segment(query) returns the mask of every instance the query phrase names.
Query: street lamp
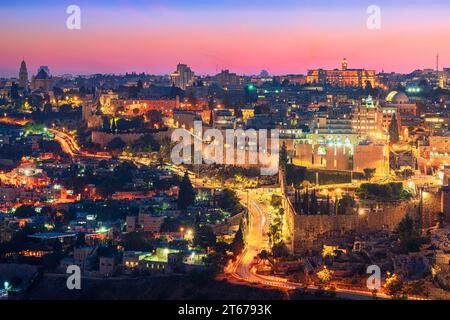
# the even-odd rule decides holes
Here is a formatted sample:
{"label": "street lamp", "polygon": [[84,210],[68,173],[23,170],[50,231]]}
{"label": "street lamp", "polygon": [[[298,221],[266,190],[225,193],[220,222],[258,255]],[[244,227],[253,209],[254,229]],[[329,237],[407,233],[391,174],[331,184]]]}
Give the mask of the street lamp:
{"label": "street lamp", "polygon": [[185,240],[192,241],[194,237],[192,229],[188,229],[185,234]]}

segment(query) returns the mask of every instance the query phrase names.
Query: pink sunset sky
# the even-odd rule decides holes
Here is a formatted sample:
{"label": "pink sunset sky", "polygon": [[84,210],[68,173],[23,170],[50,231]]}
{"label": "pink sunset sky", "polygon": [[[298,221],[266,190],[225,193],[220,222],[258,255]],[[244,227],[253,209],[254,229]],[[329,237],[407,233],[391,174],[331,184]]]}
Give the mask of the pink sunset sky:
{"label": "pink sunset sky", "polygon": [[130,1],[120,1],[115,6],[81,4],[81,30],[68,30],[65,25],[68,15],[65,11],[68,4],[17,7],[12,5],[0,9],[0,38],[2,42],[0,53],[0,76],[16,76],[22,56],[26,60],[30,74],[35,72],[39,65],[48,65],[53,74],[71,73],[79,74],[141,72],[156,74],[166,74],[173,71],[177,63],[186,63],[198,74],[213,74],[221,69],[229,69],[240,74],[255,74],[264,68],[272,74],[303,73],[312,68],[337,68],[345,56],[349,61],[349,67],[401,72],[409,72],[421,68],[435,68],[435,56],[439,51],[441,67],[450,67],[450,6],[440,3],[433,5],[395,6],[381,5],[381,30],[369,30],[366,26],[368,3],[345,6],[337,5],[327,6],[302,5],[249,7],[230,6],[166,6],[162,5],[144,6],[130,5]]}

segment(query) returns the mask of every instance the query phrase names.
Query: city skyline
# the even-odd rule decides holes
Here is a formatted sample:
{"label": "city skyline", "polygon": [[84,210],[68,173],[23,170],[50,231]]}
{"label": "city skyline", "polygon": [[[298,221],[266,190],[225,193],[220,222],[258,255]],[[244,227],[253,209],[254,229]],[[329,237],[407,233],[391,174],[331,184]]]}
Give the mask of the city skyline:
{"label": "city skyline", "polygon": [[[350,0],[339,3],[322,0],[112,0],[41,1],[19,0],[0,4],[2,50],[0,54],[0,300],[121,301],[142,300],[172,316],[215,319],[219,316],[264,316],[292,310],[297,313],[309,301],[356,300],[450,300],[450,45],[449,0],[396,0]],[[129,309],[116,305],[112,309],[130,314]]]}
{"label": "city skyline", "polygon": [[[189,65],[196,76],[204,77],[213,76],[223,71],[228,70],[242,76],[258,76],[263,71],[268,71],[270,76],[301,75],[307,75],[308,71],[320,69],[327,70],[341,70],[342,66],[341,64],[343,59],[346,59],[349,63],[349,69],[375,70],[376,73],[388,73],[409,74],[417,70],[428,70],[426,69],[436,70],[436,55],[439,55],[439,70],[446,68],[446,64],[442,65],[439,52],[436,53],[430,60],[434,61],[434,66],[430,65],[429,67],[417,67],[409,71],[403,72],[384,70],[366,68],[364,65],[352,65],[351,60],[346,57],[336,59],[336,64],[330,67],[318,66],[315,68],[305,68],[303,72],[289,72],[274,74],[265,68],[263,67],[253,73],[238,73],[232,66],[228,67],[219,67],[212,72],[204,73],[198,73],[193,66],[186,63],[181,59],[172,67],[172,71],[169,71],[161,73],[153,73],[147,70],[128,70],[117,72],[97,72],[93,71],[89,73],[65,72],[53,72],[54,68],[50,65],[44,65],[49,68],[51,76],[62,76],[67,75],[87,77],[98,74],[107,75],[115,75],[119,76],[127,74],[143,74],[161,76],[170,76],[174,71],[179,63]],[[20,72],[20,65],[23,61],[26,63],[29,74],[29,81],[31,77],[37,74],[43,64],[35,63],[25,57],[20,58],[18,61],[18,67],[10,74],[0,74],[0,78],[16,78]]]}
{"label": "city skyline", "polygon": [[154,74],[170,74],[177,63],[187,63],[198,75],[214,74],[222,69],[229,69],[239,74],[257,74],[264,68],[274,75],[293,73],[306,73],[308,69],[320,68],[329,69],[339,68],[339,62],[345,56],[350,62],[349,68],[372,69],[378,71],[409,73],[417,69],[435,68],[435,54],[440,53],[441,66],[450,65],[450,44],[444,41],[450,29],[444,18],[448,15],[450,7],[442,1],[435,0],[426,5],[402,1],[392,4],[382,1],[377,4],[381,9],[381,30],[369,30],[366,25],[368,7],[371,3],[351,1],[344,5],[306,2],[282,1],[282,5],[274,5],[266,1],[259,2],[247,1],[245,5],[239,5],[235,2],[209,4],[203,1],[188,5],[186,1],[156,1],[146,4],[141,1],[128,1],[98,2],[94,5],[81,0],[77,4],[81,9],[81,30],[68,30],[65,25],[68,16],[66,10],[69,3],[55,3],[46,1],[38,6],[28,1],[22,1],[21,11],[13,4],[2,4],[0,16],[6,28],[2,28],[0,34],[7,44],[0,55],[0,76],[15,76],[21,59],[25,58],[31,71],[42,65],[49,65],[55,74],[80,74],[142,72]]}

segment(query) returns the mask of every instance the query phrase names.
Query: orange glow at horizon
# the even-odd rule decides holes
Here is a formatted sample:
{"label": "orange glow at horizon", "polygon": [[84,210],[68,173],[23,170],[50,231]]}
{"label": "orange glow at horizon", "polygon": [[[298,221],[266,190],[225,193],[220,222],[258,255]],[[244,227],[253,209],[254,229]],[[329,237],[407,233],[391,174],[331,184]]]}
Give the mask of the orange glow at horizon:
{"label": "orange glow at horizon", "polygon": [[[70,31],[55,22],[34,19],[22,25],[14,16],[6,20],[10,27],[0,29],[0,36],[7,45],[0,54],[0,73],[16,73],[22,56],[27,61],[30,73],[35,73],[38,66],[48,64],[53,74],[78,73],[82,74],[140,72],[167,74],[173,71],[178,62],[188,63],[197,74],[213,74],[221,69],[228,69],[243,74],[254,74],[265,68],[272,74],[303,73],[312,68],[339,68],[341,59],[345,56],[349,61],[349,68],[361,68],[390,71],[410,72],[418,68],[434,68],[436,51],[440,52],[442,67],[450,64],[450,44],[447,40],[450,26],[445,19],[433,18],[431,14],[421,16],[413,11],[410,17],[396,13],[385,14],[382,29],[377,31],[369,30],[365,27],[366,13],[358,11],[354,18],[345,19],[344,12],[313,12],[293,14],[284,12],[274,12],[271,20],[268,12],[252,12],[252,16],[237,12],[208,14],[172,11],[164,11],[159,19],[134,10],[126,13],[126,23],[118,23],[122,17],[116,13],[107,12],[86,16],[81,31]],[[420,17],[422,23],[415,23]]]}

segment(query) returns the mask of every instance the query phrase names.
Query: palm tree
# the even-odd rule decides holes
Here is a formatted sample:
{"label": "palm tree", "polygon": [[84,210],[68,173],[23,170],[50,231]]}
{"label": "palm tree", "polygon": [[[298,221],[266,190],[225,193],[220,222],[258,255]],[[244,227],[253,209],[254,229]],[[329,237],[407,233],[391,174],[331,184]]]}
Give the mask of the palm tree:
{"label": "palm tree", "polygon": [[160,151],[158,155],[159,161],[158,161],[161,168],[163,167],[164,163],[165,162],[169,162],[170,160],[171,151],[173,146],[173,145],[170,139],[166,139],[166,138],[162,140],[160,148]]}

